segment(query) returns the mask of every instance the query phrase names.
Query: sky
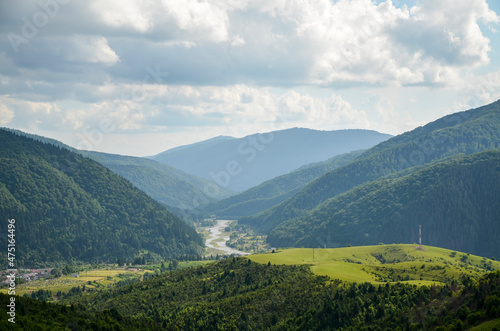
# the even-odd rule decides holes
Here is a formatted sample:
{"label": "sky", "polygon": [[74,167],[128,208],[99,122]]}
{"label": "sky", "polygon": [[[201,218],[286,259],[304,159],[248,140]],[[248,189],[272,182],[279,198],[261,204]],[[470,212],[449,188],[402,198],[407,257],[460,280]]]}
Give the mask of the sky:
{"label": "sky", "polygon": [[330,0],[56,0],[22,1],[0,0],[0,125],[57,139],[75,148],[136,156],[154,155],[170,148],[224,135],[240,137],[255,133],[298,127],[322,130],[367,129],[396,135],[413,129],[448,114],[484,105],[500,99],[500,0],[420,0],[410,1]]}

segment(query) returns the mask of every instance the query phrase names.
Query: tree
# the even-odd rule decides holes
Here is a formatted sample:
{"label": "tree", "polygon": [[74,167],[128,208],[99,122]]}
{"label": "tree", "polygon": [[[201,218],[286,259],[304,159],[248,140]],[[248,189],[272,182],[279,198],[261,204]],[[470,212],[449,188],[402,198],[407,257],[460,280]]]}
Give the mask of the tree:
{"label": "tree", "polygon": [[172,269],[175,270],[177,269],[179,265],[179,261],[175,259],[173,261],[172,259],[171,266],[172,264]]}
{"label": "tree", "polygon": [[56,268],[55,268],[51,270],[50,274],[57,278],[62,276],[62,273],[60,269]]}

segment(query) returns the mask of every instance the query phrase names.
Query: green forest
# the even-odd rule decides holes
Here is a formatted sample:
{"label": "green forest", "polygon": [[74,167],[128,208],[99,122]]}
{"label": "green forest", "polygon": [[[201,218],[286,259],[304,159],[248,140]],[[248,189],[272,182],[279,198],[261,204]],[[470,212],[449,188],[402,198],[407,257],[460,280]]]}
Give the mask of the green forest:
{"label": "green forest", "polygon": [[[160,204],[135,187],[129,182],[96,162],[66,149],[36,141],[0,129],[0,174],[0,216],[5,229],[8,219],[14,218],[16,222],[16,261],[19,266],[41,266],[53,263],[77,261],[94,262],[114,262],[119,258],[130,260],[142,252],[146,252],[164,257],[172,257],[183,254],[198,254],[202,252],[203,241],[196,231]],[[6,237],[1,237],[0,242],[1,247],[6,247]]]}
{"label": "green forest", "polygon": [[423,241],[427,244],[489,257],[500,256],[500,248],[497,244],[500,237],[500,149],[461,157],[431,165],[408,175],[397,178],[387,178],[363,185],[329,200],[302,217],[285,222],[271,231],[267,239],[272,245],[279,247],[318,247],[322,241],[330,247],[377,244],[381,242],[390,243],[418,243],[418,229],[420,224],[424,230]]}
{"label": "green forest", "polygon": [[[466,275],[443,286],[419,286],[396,283],[388,283],[377,286],[370,283],[347,283],[312,274],[307,266],[287,266],[255,263],[246,258],[230,258],[220,262],[194,268],[189,268],[156,275],[142,282],[78,294],[58,303],[49,304],[25,298],[17,298],[18,310],[18,328],[38,325],[48,328],[65,327],[75,330],[106,328],[116,330],[132,330],[141,328],[175,330],[386,330],[462,330],[500,317],[500,271],[489,273],[476,280]],[[8,296],[0,295],[1,309],[4,313]],[[51,319],[43,318],[41,310],[45,316],[50,315]],[[4,318],[0,323],[7,324]]]}
{"label": "green forest", "polygon": [[[93,152],[80,152],[84,155],[98,162],[112,171],[128,180],[138,188],[143,191],[162,204],[170,208],[187,211],[201,207],[201,204],[205,204],[211,202],[215,202],[231,194],[231,191],[208,181],[186,173],[164,164],[149,159],[136,157],[125,156]],[[206,186],[218,193],[215,197],[205,194]]]}

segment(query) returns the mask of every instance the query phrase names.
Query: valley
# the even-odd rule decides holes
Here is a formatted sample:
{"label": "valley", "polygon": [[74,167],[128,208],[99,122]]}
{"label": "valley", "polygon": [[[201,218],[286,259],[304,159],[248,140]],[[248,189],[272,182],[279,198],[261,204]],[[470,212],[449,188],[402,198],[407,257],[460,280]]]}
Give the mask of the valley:
{"label": "valley", "polygon": [[[216,330],[225,329],[292,330],[425,329],[495,328],[500,317],[500,263],[494,258],[499,256],[500,174],[500,101],[489,105],[444,117],[394,138],[362,131],[329,132],[295,129],[247,136],[242,140],[224,137],[172,149],[151,159],[75,150],[59,142],[11,130],[0,130],[0,179],[0,216],[5,219],[16,218],[16,260],[18,271],[15,296],[6,285],[0,289],[0,302],[16,299],[22,308],[17,316],[25,328],[42,325],[46,329],[91,329],[106,328],[140,330]],[[217,155],[234,165],[232,151],[242,143],[255,147],[255,173],[274,166],[278,168],[256,179],[218,171],[216,178],[198,178],[189,167],[178,169],[155,160],[179,156],[179,162],[189,163],[205,174],[217,163],[204,164],[199,157],[213,160]],[[309,154],[310,164],[290,163],[288,169],[277,166],[294,145],[326,137],[349,137],[360,133],[361,145]],[[249,143],[275,135],[278,144],[269,143],[260,150]],[[57,320],[48,321],[39,316],[47,303]],[[366,137],[382,140],[373,146],[364,146]],[[7,245],[6,237],[0,237],[0,244]],[[12,286],[4,271],[4,283]],[[234,180],[234,186],[224,185]]]}
{"label": "valley", "polygon": [[500,331],[500,0],[275,0],[265,1],[201,0],[123,1],[0,1],[0,312],[0,331],[467,331]]}

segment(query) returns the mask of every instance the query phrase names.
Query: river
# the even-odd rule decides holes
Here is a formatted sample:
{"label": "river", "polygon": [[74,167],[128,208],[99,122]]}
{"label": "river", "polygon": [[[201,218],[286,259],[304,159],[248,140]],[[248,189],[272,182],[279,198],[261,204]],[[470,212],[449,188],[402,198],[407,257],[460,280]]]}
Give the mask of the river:
{"label": "river", "polygon": [[[211,232],[209,236],[206,240],[205,244],[207,247],[222,251],[223,253],[228,255],[232,254],[239,255],[249,255],[250,253],[245,252],[237,250],[233,248],[227,246],[225,242],[229,240],[229,234],[223,230],[228,226],[228,224],[233,221],[229,220],[217,220],[217,224],[211,227],[206,228]],[[216,241],[221,239],[223,241]]]}

